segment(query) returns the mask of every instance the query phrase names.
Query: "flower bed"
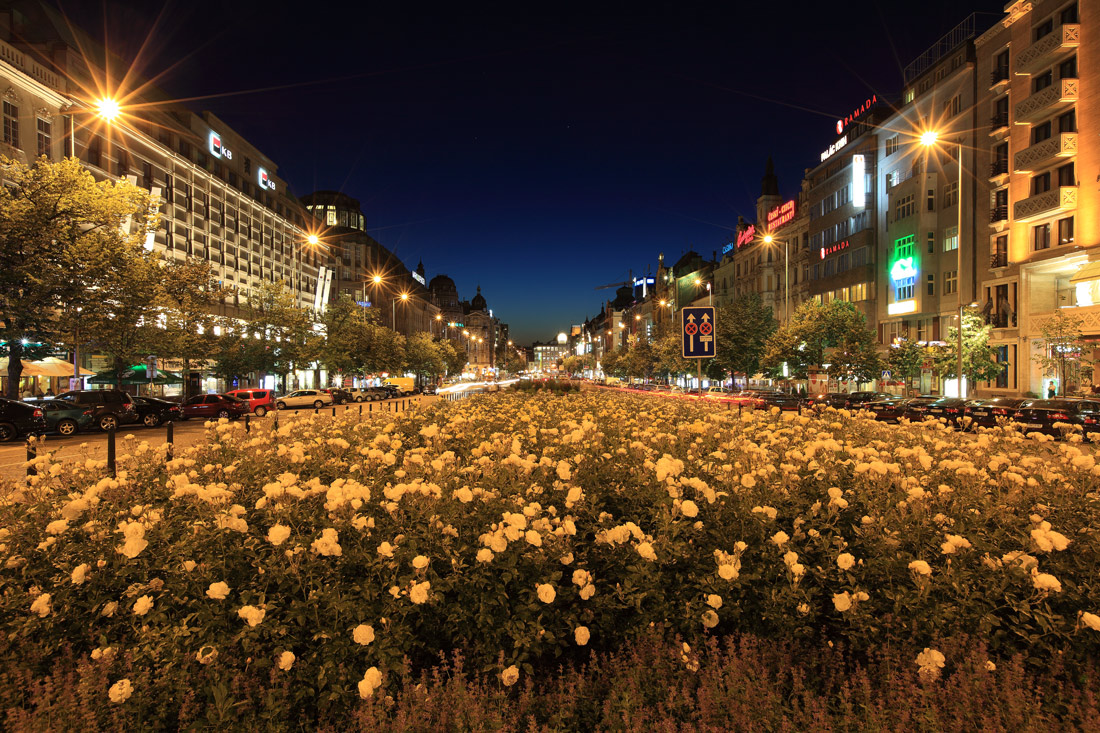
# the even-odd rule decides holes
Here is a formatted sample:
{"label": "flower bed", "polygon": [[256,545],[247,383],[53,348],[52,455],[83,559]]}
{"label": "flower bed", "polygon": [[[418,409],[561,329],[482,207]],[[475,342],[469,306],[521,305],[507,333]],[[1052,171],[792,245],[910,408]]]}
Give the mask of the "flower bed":
{"label": "flower bed", "polygon": [[1096,654],[1100,640],[1096,465],[1090,446],[1027,439],[998,430],[967,438],[939,426],[885,426],[833,410],[820,417],[767,413],[739,415],[707,405],[598,392],[567,396],[498,394],[394,416],[301,416],[273,433],[233,423],[210,425],[211,442],[174,457],[129,440],[117,479],[106,478],[102,463],[52,464],[43,456],[34,484],[2,487],[11,499],[0,508],[0,624],[6,661],[35,675],[59,652],[114,667],[109,696],[115,705],[154,705],[156,689],[174,675],[226,680],[257,674],[289,689],[284,707],[307,715],[381,695],[395,669],[425,669],[453,650],[462,650],[468,668],[511,685],[564,661],[584,661],[593,650],[615,651],[657,624],[688,639],[734,631],[816,647],[839,642],[859,657],[880,648],[913,649],[910,673],[933,680],[959,662],[941,653],[939,640],[966,634],[985,640],[993,661],[1019,654],[1038,667],[1056,655],[1070,665]]}

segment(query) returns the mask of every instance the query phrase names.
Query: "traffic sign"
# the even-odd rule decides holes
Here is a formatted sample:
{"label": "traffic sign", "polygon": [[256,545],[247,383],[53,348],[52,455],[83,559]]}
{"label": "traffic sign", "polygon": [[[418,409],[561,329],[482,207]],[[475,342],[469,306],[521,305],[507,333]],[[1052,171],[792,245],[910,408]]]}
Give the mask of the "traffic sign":
{"label": "traffic sign", "polygon": [[682,354],[684,358],[710,358],[715,356],[715,308],[709,307],[687,307],[682,309],[681,333],[682,337]]}

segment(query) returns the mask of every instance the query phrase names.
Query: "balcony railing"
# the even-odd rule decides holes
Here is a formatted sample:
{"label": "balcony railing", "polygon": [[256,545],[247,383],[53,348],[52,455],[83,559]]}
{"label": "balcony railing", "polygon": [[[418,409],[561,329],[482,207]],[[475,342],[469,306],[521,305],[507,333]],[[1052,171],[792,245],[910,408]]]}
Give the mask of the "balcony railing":
{"label": "balcony railing", "polygon": [[990,178],[1008,174],[1008,162],[1007,158],[999,158],[992,161],[990,165]]}
{"label": "balcony railing", "polygon": [[992,268],[1000,268],[1008,266],[1008,256],[1007,252],[995,252],[991,255],[990,266]]}
{"label": "balcony railing", "polygon": [[1029,75],[1060,60],[1080,45],[1080,25],[1075,23],[1060,26],[1022,51],[1016,58],[1016,69],[1018,74]]}
{"label": "balcony railing", "polygon": [[986,323],[994,328],[1005,328],[1016,327],[1017,323],[1016,315],[1004,311],[991,313],[986,316]]}
{"label": "balcony railing", "polygon": [[1019,172],[1031,172],[1040,169],[1058,158],[1068,157],[1078,153],[1078,138],[1077,133],[1062,133],[1024,149],[1014,156],[1014,171]]}
{"label": "balcony railing", "polygon": [[1015,107],[1015,118],[1018,123],[1031,123],[1062,110],[1077,102],[1079,94],[1080,80],[1075,78],[1063,78],[1046,88],[1034,93]]}
{"label": "balcony railing", "polygon": [[995,223],[1008,220],[1008,207],[1006,203],[1001,205],[994,205],[991,209],[991,223]]}
{"label": "balcony railing", "polygon": [[1008,81],[1009,77],[1009,68],[1006,66],[995,68],[991,73],[990,88],[994,87],[1002,82]]}
{"label": "balcony railing", "polygon": [[1013,213],[1014,222],[1025,222],[1062,212],[1076,209],[1077,203],[1077,186],[1062,186],[1024,199],[1015,203]]}
{"label": "balcony railing", "polygon": [[1009,116],[1007,112],[995,114],[990,119],[991,132],[994,132],[1000,129],[1008,127],[1009,121]]}

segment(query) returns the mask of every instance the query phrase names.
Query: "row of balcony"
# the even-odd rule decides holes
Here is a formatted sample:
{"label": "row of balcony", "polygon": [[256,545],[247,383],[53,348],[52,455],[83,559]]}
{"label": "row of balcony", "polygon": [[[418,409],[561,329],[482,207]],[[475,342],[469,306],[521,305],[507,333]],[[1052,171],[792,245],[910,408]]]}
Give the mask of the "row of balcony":
{"label": "row of balcony", "polygon": [[1020,124],[1028,124],[1050,116],[1070,107],[1078,101],[1080,83],[1078,78],[1063,78],[1056,81],[1051,85],[1031,95],[1015,106],[1015,121]]}
{"label": "row of balcony", "polygon": [[[1075,210],[1077,206],[1078,191],[1076,186],[1060,186],[1045,192],[1034,195],[1016,202],[1013,207],[1013,219],[1017,222],[1027,222]],[[992,205],[990,212],[990,224],[997,224],[1008,220],[1008,204]]]}

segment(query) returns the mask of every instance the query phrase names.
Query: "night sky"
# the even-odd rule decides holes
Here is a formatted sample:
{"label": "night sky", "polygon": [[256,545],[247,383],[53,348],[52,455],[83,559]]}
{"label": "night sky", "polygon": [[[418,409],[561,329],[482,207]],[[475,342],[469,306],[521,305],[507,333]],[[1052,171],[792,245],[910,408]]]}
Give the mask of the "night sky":
{"label": "night sky", "polygon": [[320,189],[339,189],[360,200],[371,233],[413,268],[421,258],[429,276],[448,273],[468,299],[479,283],[493,313],[509,323],[516,343],[544,340],[596,313],[613,290],[594,290],[654,267],[660,251],[671,263],[690,248],[707,255],[729,241],[739,214],[752,220],[766,158],[774,156],[782,194],[795,194],[803,172],[834,139],[833,123],[872,93],[894,100],[901,92],[901,69],[973,10],[1001,15],[1002,1],[977,0],[972,8],[949,0],[779,3],[512,3],[506,6],[396,2],[278,4],[273,2],[167,3],[157,19],[155,2],[57,2],[66,14],[128,59],[147,43],[137,67],[177,98],[192,98],[195,110],[210,109],[272,158],[297,195]]}

